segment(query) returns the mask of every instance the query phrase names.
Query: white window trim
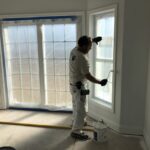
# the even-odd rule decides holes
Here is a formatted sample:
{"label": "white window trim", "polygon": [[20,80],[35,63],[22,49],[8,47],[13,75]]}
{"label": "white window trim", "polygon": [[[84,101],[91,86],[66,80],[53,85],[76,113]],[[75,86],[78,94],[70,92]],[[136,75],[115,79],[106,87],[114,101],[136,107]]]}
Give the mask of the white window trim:
{"label": "white window trim", "polygon": [[[113,62],[114,66],[113,67],[113,73],[114,71],[113,80],[114,84],[112,90],[112,104],[111,106],[106,103],[102,101],[98,101],[90,95],[89,98],[91,104],[93,103],[98,104],[101,109],[112,112],[113,113],[115,113],[115,97],[116,81],[116,72],[117,74],[116,65],[116,53],[117,43],[116,38],[117,32],[116,34],[117,24],[117,5],[115,4],[113,5],[108,6],[93,10],[87,12],[87,20],[89,24],[88,29],[89,29],[88,32],[89,36],[93,37],[94,36],[94,32],[95,22],[94,20],[95,16],[105,13],[108,13],[112,11],[113,9],[115,16],[114,14],[115,19],[114,30],[114,46],[113,57],[114,55]],[[94,50],[91,50],[91,55],[89,55],[89,59],[91,60],[91,72],[95,71],[94,70],[93,66],[94,66],[93,58],[94,52]],[[93,87],[90,83],[90,89],[94,90],[93,89]],[[88,102],[89,104],[89,101]]]}

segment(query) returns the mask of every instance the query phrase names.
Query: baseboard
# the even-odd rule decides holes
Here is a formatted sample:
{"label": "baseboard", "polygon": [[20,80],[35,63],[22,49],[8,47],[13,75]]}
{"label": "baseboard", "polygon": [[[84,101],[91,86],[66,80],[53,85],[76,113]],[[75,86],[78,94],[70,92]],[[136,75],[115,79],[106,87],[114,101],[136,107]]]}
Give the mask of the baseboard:
{"label": "baseboard", "polygon": [[129,134],[142,136],[143,134],[143,128],[141,127],[133,127],[129,126],[131,127],[128,126],[120,125],[119,130],[120,133]]}
{"label": "baseboard", "polygon": [[0,100],[0,109],[6,109],[7,107],[6,103],[2,100]]}
{"label": "baseboard", "polygon": [[150,137],[144,129],[144,137],[146,145],[148,150],[150,150]]}
{"label": "baseboard", "polygon": [[0,110],[5,110],[7,108],[5,107],[0,107]]}
{"label": "baseboard", "polygon": [[[119,131],[119,125],[115,122],[111,121],[111,120],[104,117],[102,117],[103,121],[108,125],[108,127],[112,128],[114,130]],[[89,116],[95,119],[96,120],[100,119],[99,118],[99,116],[98,118],[96,114],[91,112],[92,113],[88,113],[88,117]]]}
{"label": "baseboard", "polygon": [[[119,133],[126,134],[137,135],[141,135],[139,136],[143,135],[143,128],[141,127],[132,127],[120,125],[119,123],[117,124],[116,122],[112,122],[114,121],[106,118],[107,117],[102,117],[104,121],[108,126],[109,127],[114,130],[118,132]],[[89,115],[89,116],[94,118],[95,119],[100,119],[95,115],[97,114],[91,113],[87,115]]]}

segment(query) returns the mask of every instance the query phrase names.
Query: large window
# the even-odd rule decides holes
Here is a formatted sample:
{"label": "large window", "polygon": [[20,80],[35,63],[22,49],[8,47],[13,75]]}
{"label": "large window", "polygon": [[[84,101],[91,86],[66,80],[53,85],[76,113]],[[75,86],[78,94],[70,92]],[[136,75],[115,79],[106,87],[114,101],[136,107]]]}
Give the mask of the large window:
{"label": "large window", "polygon": [[76,43],[77,35],[78,18],[76,17],[64,18],[55,17],[52,19],[48,19],[24,21],[9,21],[3,22],[3,33],[4,49],[6,69],[7,78],[7,82],[8,100],[10,106],[45,107],[58,108],[71,108],[71,98],[69,90],[69,83],[68,60],[71,49],[75,47]]}

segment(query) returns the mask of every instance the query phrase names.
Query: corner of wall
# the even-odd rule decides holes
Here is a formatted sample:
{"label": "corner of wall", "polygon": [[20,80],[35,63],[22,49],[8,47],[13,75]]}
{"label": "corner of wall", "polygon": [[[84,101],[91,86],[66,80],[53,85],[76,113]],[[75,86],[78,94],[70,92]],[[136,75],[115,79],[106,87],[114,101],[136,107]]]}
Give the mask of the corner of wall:
{"label": "corner of wall", "polygon": [[[149,70],[150,62],[150,46],[149,49],[149,54],[148,56],[149,56],[147,70],[148,68],[148,72],[147,75],[148,73],[147,78],[147,91],[146,96],[145,100],[146,98],[145,109],[145,117],[144,128],[144,132],[143,133],[145,142],[148,150],[150,150],[150,133],[149,135],[150,131],[149,133],[148,128],[150,128],[149,124],[150,125],[149,115],[148,115],[150,111],[149,107],[150,108],[149,98],[150,98],[149,90],[150,90],[149,82],[150,84],[150,76],[149,78],[150,72],[150,68]],[[150,36],[149,34],[149,38],[150,40]]]}
{"label": "corner of wall", "polygon": [[147,149],[150,150],[150,137],[144,129],[144,138]]}

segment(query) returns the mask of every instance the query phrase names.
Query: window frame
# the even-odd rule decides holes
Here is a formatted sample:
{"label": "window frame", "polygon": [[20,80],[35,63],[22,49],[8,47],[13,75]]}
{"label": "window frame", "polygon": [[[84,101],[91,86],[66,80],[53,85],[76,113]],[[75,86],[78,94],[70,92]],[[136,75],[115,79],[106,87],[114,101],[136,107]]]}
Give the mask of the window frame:
{"label": "window frame", "polygon": [[[91,90],[91,93],[89,97],[89,101],[88,102],[90,106],[93,103],[98,104],[102,109],[107,110],[113,112],[115,112],[115,93],[116,85],[115,83],[117,70],[116,72],[116,51],[117,53],[116,47],[117,43],[116,39],[117,19],[117,5],[112,5],[104,7],[95,10],[89,11],[88,10],[87,17],[88,17],[87,19],[89,23],[89,32],[88,30],[89,36],[94,37],[96,30],[96,19],[94,19],[100,15],[105,14],[112,12],[114,12],[114,37],[113,54],[113,76],[112,80],[113,84],[112,91],[112,102],[111,104],[98,98],[94,96],[94,86],[95,85],[91,84],[89,86]],[[89,58],[91,62],[91,66],[90,71],[93,73],[95,73],[96,62],[95,64],[94,62],[96,58],[94,60],[94,56],[96,56],[96,49],[94,44],[90,53]]]}

